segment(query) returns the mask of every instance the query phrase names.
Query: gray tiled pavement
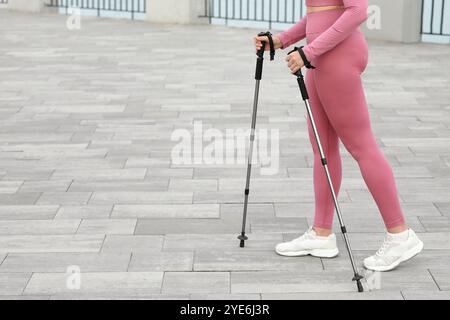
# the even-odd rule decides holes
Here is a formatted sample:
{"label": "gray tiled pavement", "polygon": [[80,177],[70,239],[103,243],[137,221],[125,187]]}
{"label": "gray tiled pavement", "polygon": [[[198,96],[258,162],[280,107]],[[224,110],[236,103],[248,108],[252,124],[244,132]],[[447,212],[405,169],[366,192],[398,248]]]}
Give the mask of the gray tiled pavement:
{"label": "gray tiled pavement", "polygon": [[[238,249],[236,236],[240,228],[245,167],[216,168],[205,165],[182,166],[171,163],[173,129],[192,129],[194,120],[203,122],[204,128],[248,128],[253,94],[254,57],[250,40],[255,30],[204,26],[171,26],[119,20],[83,18],[81,30],[67,31],[65,15],[24,15],[0,10],[0,298],[55,299],[110,298],[167,299],[381,299],[450,299],[450,79],[450,46],[428,44],[405,45],[370,41],[370,61],[364,79],[374,131],[394,170],[402,206],[411,225],[426,243],[423,254],[397,270],[381,275],[381,289],[363,294],[356,293],[343,243],[339,242],[342,254],[336,260],[279,257],[272,250],[276,243],[298,236],[313,221],[312,156],[307,135],[305,113],[299,99],[295,81],[286,70],[282,57],[265,66],[258,127],[280,130],[280,171],[274,176],[262,176],[255,170],[249,209],[249,241],[246,249]],[[377,249],[383,238],[383,227],[376,207],[363,181],[357,165],[343,148],[344,181],[339,196],[359,267],[363,258]],[[79,266],[82,273],[80,290],[71,290],[66,286],[68,266]]]}

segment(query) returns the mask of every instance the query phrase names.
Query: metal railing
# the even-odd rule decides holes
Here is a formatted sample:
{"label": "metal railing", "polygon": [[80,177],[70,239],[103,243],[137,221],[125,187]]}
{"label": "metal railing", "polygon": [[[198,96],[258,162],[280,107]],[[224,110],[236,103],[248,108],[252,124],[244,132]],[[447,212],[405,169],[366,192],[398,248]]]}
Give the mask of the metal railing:
{"label": "metal railing", "polygon": [[146,0],[48,0],[46,5],[50,7],[65,8],[67,13],[70,8],[76,8],[82,10],[86,10],[94,12],[97,16],[101,16],[103,12],[129,13],[131,19],[135,19],[136,14],[146,14]]}
{"label": "metal railing", "polygon": [[227,25],[229,21],[243,21],[268,23],[270,30],[273,23],[286,24],[292,24],[297,22],[305,13],[305,5],[303,0],[206,0],[204,5],[205,11],[202,17],[206,17],[210,19],[210,24],[215,19],[223,20]]}
{"label": "metal railing", "polygon": [[422,34],[427,35],[446,36],[450,36],[450,0],[423,0],[422,11]]}

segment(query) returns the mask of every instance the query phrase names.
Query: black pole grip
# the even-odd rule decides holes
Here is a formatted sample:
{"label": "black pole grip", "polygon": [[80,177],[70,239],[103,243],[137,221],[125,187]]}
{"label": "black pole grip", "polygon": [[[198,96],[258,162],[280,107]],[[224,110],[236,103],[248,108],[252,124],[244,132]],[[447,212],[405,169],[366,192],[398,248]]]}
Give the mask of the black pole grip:
{"label": "black pole grip", "polygon": [[260,58],[263,58],[264,56],[266,44],[267,44],[266,41],[262,41],[261,44],[262,45],[261,49],[257,52],[257,56]]}
{"label": "black pole grip", "polygon": [[309,99],[309,97],[304,79],[304,77],[300,69],[296,74],[297,76],[297,80],[302,96],[303,100],[305,100],[305,101]]}
{"label": "black pole grip", "polygon": [[264,55],[266,43],[264,40],[262,43],[262,47],[257,53],[258,59],[257,57],[256,71],[255,76],[255,80],[261,80],[262,78],[263,65],[264,59]]}

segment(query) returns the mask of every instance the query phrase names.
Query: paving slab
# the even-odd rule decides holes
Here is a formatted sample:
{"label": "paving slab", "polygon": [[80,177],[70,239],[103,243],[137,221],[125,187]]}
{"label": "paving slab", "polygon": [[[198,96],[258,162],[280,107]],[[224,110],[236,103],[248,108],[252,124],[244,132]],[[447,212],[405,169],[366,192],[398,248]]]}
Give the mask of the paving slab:
{"label": "paving slab", "polygon": [[123,272],[127,271],[128,265],[130,260],[131,254],[127,253],[120,254],[100,253],[22,253],[18,254],[10,253],[0,266],[0,273],[34,273],[57,272],[66,272],[69,267],[74,266],[78,266],[81,272]]}
{"label": "paving slab", "polygon": [[186,219],[191,218],[196,219],[203,218],[220,218],[219,205],[217,204],[179,204],[165,205],[157,204],[155,205],[115,205],[112,214],[112,218],[153,218],[157,219],[166,218],[184,218]]}
{"label": "paving slab", "polygon": [[310,293],[262,293],[262,300],[353,300],[405,300],[401,292],[393,291],[392,292],[386,291],[371,291],[369,292],[360,293],[358,292],[332,292]]}
{"label": "paving slab", "polygon": [[143,272],[154,271],[193,271],[193,260],[194,252],[162,252],[146,253],[138,252],[133,254],[129,266],[128,271],[132,272],[139,271]]}
{"label": "paving slab", "polygon": [[450,298],[450,291],[423,291],[405,290],[401,292],[406,301],[407,300],[449,300]]}
{"label": "paving slab", "polygon": [[[114,300],[188,300],[190,295],[186,294],[138,294],[130,292],[129,293],[125,292],[126,293],[114,293],[113,295],[105,293],[106,294],[88,293],[63,293],[50,296],[48,299],[53,300],[109,300],[107,301]],[[28,297],[27,295],[23,297]]]}
{"label": "paving slab", "polygon": [[0,297],[2,296],[17,295],[21,295],[27,284],[31,276],[31,273],[0,273]]}
{"label": "paving slab", "polygon": [[443,268],[442,266],[440,267],[436,267],[429,270],[430,274],[432,275],[433,279],[440,290],[445,291],[450,291],[450,272],[447,268]]}
{"label": "paving slab", "polygon": [[162,250],[164,241],[164,236],[160,235],[117,235],[111,234],[106,236],[102,246],[101,251],[107,253],[136,253],[159,252]]}
{"label": "paving slab", "polygon": [[162,290],[162,293],[168,294],[179,293],[190,293],[194,294],[197,293],[210,294],[208,293],[217,294],[225,294],[230,293],[229,284],[230,286],[230,274],[227,272],[165,272]]}
{"label": "paving slab", "polygon": [[55,219],[84,219],[82,220],[91,219],[106,219],[110,217],[113,206],[111,205],[96,206],[88,205],[75,206],[71,205],[62,205],[58,210],[56,214]]}
{"label": "paving slab", "polygon": [[268,271],[291,270],[297,270],[299,273],[305,270],[322,270],[322,263],[320,259],[310,257],[296,258],[282,257],[277,255],[274,250],[260,251],[239,250],[239,249],[229,251],[219,250],[209,250],[204,249],[195,251],[194,262],[194,271]]}
{"label": "paving slab", "polygon": [[123,295],[127,293],[140,294],[159,293],[161,289],[161,285],[163,277],[163,272],[96,272],[94,273],[82,273],[78,287],[78,281],[73,284],[69,275],[64,273],[34,273],[28,283],[24,291],[24,295],[54,295],[71,293],[82,294],[102,294],[106,296],[111,295]]}
{"label": "paving slab", "polygon": [[217,234],[213,236],[209,234],[170,234],[165,236],[164,246],[164,250],[176,251],[185,250],[215,249],[220,248],[223,250],[235,249],[240,250],[265,250],[274,248],[276,244],[282,241],[282,235],[274,233],[272,234],[268,233],[268,234],[261,233],[257,234],[248,234],[249,239],[246,243],[245,249],[239,248],[239,241],[237,238],[237,232],[232,234]]}
{"label": "paving slab", "polygon": [[205,300],[234,300],[238,301],[247,300],[261,300],[261,295],[259,294],[214,294],[208,293],[210,294],[204,294],[199,293],[195,294],[191,294],[189,298],[192,300],[204,301]]}
{"label": "paving slab", "polygon": [[104,235],[19,235],[3,236],[0,236],[0,247],[2,252],[17,253],[60,252],[98,252],[102,245],[104,239]]}
{"label": "paving slab", "polygon": [[81,221],[79,220],[11,220],[5,221],[0,221],[0,233],[2,236],[13,235],[63,235],[74,234],[76,233]]}
{"label": "paving slab", "polygon": [[193,193],[191,192],[133,192],[129,191],[115,192],[94,192],[90,200],[89,199],[89,204],[101,205],[108,204],[177,204],[181,204],[192,203]]}
{"label": "paving slab", "polygon": [[123,234],[127,235],[130,234],[134,234],[136,226],[137,220],[135,219],[87,219],[82,221],[77,231],[77,234]]}
{"label": "paving slab", "polygon": [[58,205],[43,206],[31,205],[0,205],[0,220],[48,220],[54,218],[59,207]]}
{"label": "paving slab", "polygon": [[136,227],[135,234],[138,235],[165,234],[189,234],[202,233],[214,235],[217,234],[230,233],[238,229],[241,224],[240,220],[229,221],[225,219],[139,219]]}
{"label": "paving slab", "polygon": [[343,272],[329,272],[323,271],[316,271],[299,272],[291,271],[272,271],[250,272],[231,272],[231,293],[259,293],[314,292],[352,292],[356,290],[356,286],[352,282],[348,275]]}

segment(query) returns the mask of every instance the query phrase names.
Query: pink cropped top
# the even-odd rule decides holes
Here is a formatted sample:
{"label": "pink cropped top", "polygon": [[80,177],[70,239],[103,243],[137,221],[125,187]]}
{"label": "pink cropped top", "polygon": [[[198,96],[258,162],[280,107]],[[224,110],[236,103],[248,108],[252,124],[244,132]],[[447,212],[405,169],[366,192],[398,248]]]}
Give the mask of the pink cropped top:
{"label": "pink cropped top", "polygon": [[[308,60],[311,61],[333,48],[348,37],[354,31],[367,19],[368,0],[306,0],[307,6],[320,6],[337,5],[344,6],[344,11],[333,24],[310,43],[305,46],[303,50]],[[283,49],[305,38],[306,34],[307,15],[297,23],[287,30],[277,35],[282,43]]]}

